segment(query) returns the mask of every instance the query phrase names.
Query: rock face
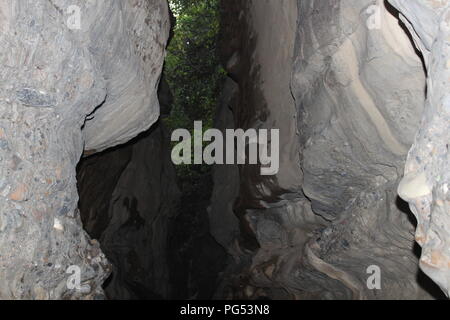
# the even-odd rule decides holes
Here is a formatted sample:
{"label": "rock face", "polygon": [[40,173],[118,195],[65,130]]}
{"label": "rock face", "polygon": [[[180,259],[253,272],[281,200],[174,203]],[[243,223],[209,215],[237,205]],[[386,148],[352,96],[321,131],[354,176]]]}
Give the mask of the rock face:
{"label": "rock face", "polygon": [[[304,248],[305,275],[327,289],[321,292],[325,297],[362,299],[367,298],[383,298],[402,299],[427,297],[416,280],[418,272],[417,260],[413,253],[412,225],[397,199],[396,188],[404,166],[404,160],[418,126],[424,103],[425,81],[422,63],[413,46],[396,17],[397,13],[383,1],[374,7],[370,1],[341,1],[326,6],[320,1],[306,1],[299,4],[298,47],[295,62],[292,86],[298,109],[302,169],[304,173],[303,192],[310,201],[314,212],[330,222],[318,235],[311,238]],[[368,272],[375,267],[381,271],[381,290],[372,290],[367,286]]]}
{"label": "rock face", "polygon": [[[211,234],[221,246],[232,254],[233,250],[233,244],[239,233],[239,227],[238,220],[234,213],[234,204],[239,192],[240,180],[239,169],[237,165],[214,165],[212,174],[214,187],[210,200],[211,204],[208,209],[209,221],[209,229]],[[214,127],[220,130],[224,135],[226,129],[234,129],[235,127],[232,109],[235,104],[239,89],[237,85],[232,79],[228,78],[224,85],[221,98],[219,100]]]}
{"label": "rock face", "polygon": [[[217,245],[224,246],[230,258],[216,298],[356,299],[426,299],[450,296],[450,177],[449,134],[450,2],[446,0],[222,0],[221,56],[229,73],[214,126],[222,130],[234,128],[280,129],[280,170],[275,176],[261,176],[259,166],[241,165],[215,166],[213,172],[214,188],[207,213],[204,199],[193,199],[192,193],[180,196],[170,158],[168,133],[157,120],[160,115],[158,87],[164,112],[170,110],[170,90],[160,79],[171,24],[166,0],[51,0],[17,0],[0,2],[0,299],[187,298],[209,298],[226,254]],[[139,138],[120,148],[103,151],[127,142],[145,131]],[[76,167],[83,153],[86,157],[76,177]],[[206,197],[210,194],[209,181],[203,185]],[[81,196],[78,209],[77,177]]]}
{"label": "rock face", "polygon": [[450,5],[449,1],[418,1],[412,2],[397,0],[389,1],[402,13],[401,17],[413,37],[416,44],[423,54],[427,71],[427,98],[424,114],[413,146],[409,153],[405,169],[405,175],[398,189],[400,196],[409,202],[418,222],[416,234],[416,240],[422,247],[422,255],[420,261],[420,265],[424,272],[435,281],[446,294],[450,297],[450,252],[449,243],[450,235],[449,231],[450,225],[450,195],[449,191],[450,177],[449,169],[450,161],[449,147],[450,137],[449,129],[450,119]]}
{"label": "rock face", "polygon": [[[233,107],[234,126],[244,128],[279,128],[281,137],[280,174],[268,179],[261,178],[253,166],[240,167],[240,189],[235,201],[234,213],[240,220],[239,242],[229,241],[236,263],[231,267],[220,296],[247,297],[346,299],[398,299],[431,298],[435,288],[429,279],[420,275],[417,257],[414,250],[414,223],[406,205],[397,197],[397,185],[402,177],[407,154],[419,125],[425,102],[426,78],[423,62],[431,61],[431,53],[421,56],[408,34],[405,22],[425,24],[422,31],[419,24],[415,38],[426,40],[425,47],[431,52],[443,52],[447,38],[446,23],[441,23],[443,31],[438,32],[439,18],[445,22],[447,4],[424,10],[430,17],[421,19],[420,9],[408,4],[412,1],[392,1],[408,18],[399,19],[398,11],[387,2],[354,0],[340,1],[304,0],[303,1],[223,1],[224,22],[223,57],[228,70],[239,87]],[[402,196],[416,204],[415,214],[425,216],[433,206],[442,227],[447,212],[445,168],[448,119],[444,117],[446,105],[447,58],[438,57],[428,72],[434,70],[437,83],[427,90],[435,108],[421,124],[434,131],[438,122],[441,135],[426,176],[413,174],[400,189]],[[428,246],[439,246],[437,253],[427,252],[441,268],[448,271],[445,233],[441,233],[441,242],[432,241]],[[420,147],[420,143],[429,143],[430,134],[422,130],[409,157],[414,160],[417,152],[428,153],[434,150]],[[444,288],[449,274],[427,271]],[[377,288],[372,273],[380,274],[381,288]],[[409,191],[422,198],[410,200]],[[419,223],[419,230],[430,224],[424,221]],[[416,164],[406,172],[419,170]],[[232,191],[223,194],[224,198],[232,196]],[[237,268],[241,274],[234,276]]]}
{"label": "rock face", "polygon": [[174,169],[170,159],[169,138],[163,124],[159,124],[134,142],[124,147],[93,156],[80,163],[78,181],[80,189],[80,209],[84,227],[92,237],[99,240],[103,251],[112,265],[112,277],[105,284],[105,291],[109,299],[161,299],[170,297],[168,233],[170,223],[176,215],[179,196]]}
{"label": "rock face", "polygon": [[[75,167],[84,149],[98,151],[129,140],[154,123],[160,114],[156,93],[170,26],[167,3],[163,0],[89,1],[72,1],[17,0],[0,2],[0,80],[2,84],[0,90],[0,299],[66,299],[103,297],[101,285],[110,272],[110,267],[96,241],[90,239],[82,229],[77,206],[78,199],[76,186]],[[68,289],[67,282],[69,276],[66,272],[71,265],[79,271],[81,290]],[[131,199],[128,206],[133,207]]]}

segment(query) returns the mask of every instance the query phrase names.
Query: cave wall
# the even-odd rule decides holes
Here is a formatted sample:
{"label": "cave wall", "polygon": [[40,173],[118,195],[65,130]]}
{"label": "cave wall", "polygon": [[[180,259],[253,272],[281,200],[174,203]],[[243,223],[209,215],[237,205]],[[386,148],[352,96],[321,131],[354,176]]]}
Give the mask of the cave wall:
{"label": "cave wall", "polygon": [[398,189],[400,196],[408,202],[418,221],[418,225],[415,238],[422,248],[420,266],[429,277],[433,279],[446,294],[450,297],[450,255],[449,242],[450,234],[448,230],[450,225],[449,210],[450,199],[448,186],[450,181],[449,169],[450,161],[449,150],[450,98],[449,94],[450,68],[450,1],[429,1],[425,0],[412,2],[396,0],[389,1],[401,12],[401,20],[405,23],[417,46],[423,54],[427,73],[427,97],[424,113],[413,145],[409,153],[405,169],[405,175]]}
{"label": "cave wall", "polygon": [[[270,199],[275,200],[279,195],[284,195],[291,190],[298,190],[300,183],[298,157],[298,144],[295,140],[296,132],[296,112],[293,98],[290,91],[290,74],[292,66],[293,49],[295,41],[295,24],[297,17],[296,1],[284,0],[280,2],[270,1],[245,1],[233,0],[222,3],[222,37],[219,44],[221,58],[231,78],[237,83],[239,92],[233,106],[234,126],[245,130],[249,128],[262,129],[268,129],[275,128],[280,129],[280,169],[277,175],[265,178],[260,176],[260,169],[256,166],[245,166],[240,168],[242,185],[240,191],[241,206],[259,208],[264,207],[264,202]],[[277,108],[277,113],[269,110]]]}
{"label": "cave wall", "polygon": [[177,186],[175,173],[170,157],[169,134],[162,123],[158,123],[152,129],[125,146],[83,160],[78,169],[78,182],[81,200],[79,206],[84,227],[89,234],[100,242],[103,251],[112,265],[112,276],[105,284],[105,291],[109,299],[161,299],[170,297],[171,291],[168,256],[169,252],[168,241],[168,228],[176,215],[180,192]]}
{"label": "cave wall", "polygon": [[[240,188],[232,211],[240,220],[240,233],[233,245],[234,265],[230,266],[227,280],[220,294],[224,296],[247,297],[345,299],[426,299],[440,296],[439,290],[419,270],[418,252],[414,242],[415,221],[407,206],[397,195],[397,187],[402,177],[406,158],[420,124],[427,92],[424,64],[427,60],[417,49],[396,9],[386,1],[284,1],[223,1],[222,8],[224,18],[222,50],[224,64],[239,88],[233,110],[235,127],[281,128],[281,167],[286,170],[271,178],[261,178],[252,166],[240,166]],[[381,268],[381,290],[372,290],[367,286],[368,270],[372,265]],[[436,161],[436,167],[445,168],[445,163]],[[441,205],[443,212],[446,204],[441,197]],[[446,120],[441,118],[441,130]],[[439,25],[427,19],[430,25]],[[233,196],[229,191],[223,197]],[[407,7],[405,1],[398,2]]]}
{"label": "cave wall", "polygon": [[[214,165],[212,171],[213,189],[208,209],[209,225],[209,231],[216,241],[232,255],[235,248],[234,244],[236,239],[239,234],[239,222],[234,212],[234,205],[239,193],[240,179],[239,166],[231,164]],[[237,83],[230,78],[227,78],[224,83],[221,96],[218,104],[214,123],[214,127],[219,130],[225,135],[227,129],[235,129],[233,109],[237,101],[239,90]]]}
{"label": "cave wall", "polygon": [[[448,296],[450,292],[449,209],[449,99],[448,95],[450,8],[449,1],[412,0],[223,0],[221,7],[223,19],[220,54],[229,74],[215,121],[217,128],[280,128],[280,171],[273,177],[261,177],[257,166],[215,166],[213,176],[215,183],[208,214],[211,233],[231,257],[216,296],[220,298],[375,299],[425,299],[441,297],[433,283],[419,271],[419,266]],[[160,114],[157,93],[171,24],[166,0],[83,1],[79,0],[17,0],[0,2],[0,81],[0,197],[0,299],[104,299],[102,285],[112,272],[105,285],[108,298],[165,298],[171,295],[167,235],[179,196],[168,152],[168,137],[163,126],[155,124]],[[79,211],[75,168],[83,152],[86,157],[129,141],[154,125],[152,129],[125,147],[89,157],[79,168],[82,220]],[[366,284],[370,265],[381,269],[381,290],[371,290]],[[66,287],[70,265],[80,269],[82,287],[77,291]],[[69,28],[72,4],[80,8],[80,29]],[[412,213],[397,194],[409,203]],[[414,240],[423,248],[421,253]]]}
{"label": "cave wall", "polygon": [[[419,122],[425,99],[425,78],[422,63],[407,35],[399,23],[395,12],[384,2],[377,2],[380,12],[379,25],[371,25],[370,7],[372,2],[341,1],[327,6],[318,1],[303,2],[299,8],[299,36],[300,42],[296,57],[293,79],[293,93],[296,98],[299,114],[300,143],[302,147],[303,191],[311,202],[313,211],[331,222],[317,237],[311,239],[305,247],[305,259],[312,269],[310,276],[322,282],[323,275],[331,278],[338,297],[353,298],[383,298],[402,299],[427,297],[416,280],[418,272],[417,259],[413,252],[413,225],[397,199],[396,188],[404,166],[404,160]],[[381,290],[369,290],[366,284],[368,278],[367,269],[374,264],[381,269],[382,283]],[[317,21],[329,21],[319,28]]]}
{"label": "cave wall", "polygon": [[[154,123],[160,114],[156,93],[170,27],[167,2],[162,0],[91,1],[71,0],[17,0],[0,2],[0,77],[2,85],[0,91],[0,223],[0,299],[83,299],[102,298],[104,294],[101,285],[110,272],[110,266],[96,241],[91,239],[83,230],[77,206],[78,199],[75,168],[85,148],[91,152],[104,149],[129,140]],[[80,271],[81,289],[77,290],[68,289],[67,282],[69,276],[66,272],[70,266],[77,266]],[[80,9],[80,29],[73,28],[73,13],[69,8],[74,5]]]}

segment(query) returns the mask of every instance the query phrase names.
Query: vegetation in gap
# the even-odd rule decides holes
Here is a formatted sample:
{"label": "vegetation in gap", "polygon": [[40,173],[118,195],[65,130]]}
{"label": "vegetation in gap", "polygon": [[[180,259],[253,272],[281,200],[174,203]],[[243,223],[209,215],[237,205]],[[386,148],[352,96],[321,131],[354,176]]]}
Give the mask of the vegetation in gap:
{"label": "vegetation in gap", "polygon": [[[173,95],[171,115],[163,120],[168,128],[172,130],[183,128],[190,130],[193,138],[194,121],[202,121],[204,130],[211,128],[225,73],[220,63],[216,50],[220,25],[219,0],[168,0],[177,21],[173,37],[169,46],[165,69],[165,76]],[[210,165],[180,165],[176,167],[178,180],[183,192],[178,213],[168,232],[170,236],[168,241],[171,281],[178,288],[172,293],[173,298],[182,300],[193,299],[211,299],[217,287],[220,273],[224,268],[227,257],[226,251],[214,240],[210,233],[207,207],[209,206],[213,185]]]}
{"label": "vegetation in gap", "polygon": [[[185,128],[191,131],[191,136],[194,137],[193,132],[194,121],[203,121],[203,131],[211,128],[213,124],[213,119],[222,82],[226,73],[220,63],[216,49],[220,26],[219,5],[219,0],[169,0],[170,6],[176,20],[176,24],[174,28],[174,36],[168,48],[165,69],[165,75],[174,97],[171,115],[164,120],[169,129],[174,130],[180,128]],[[195,165],[176,166],[179,178],[195,178],[195,176],[209,172],[210,168],[205,165],[201,166]]]}

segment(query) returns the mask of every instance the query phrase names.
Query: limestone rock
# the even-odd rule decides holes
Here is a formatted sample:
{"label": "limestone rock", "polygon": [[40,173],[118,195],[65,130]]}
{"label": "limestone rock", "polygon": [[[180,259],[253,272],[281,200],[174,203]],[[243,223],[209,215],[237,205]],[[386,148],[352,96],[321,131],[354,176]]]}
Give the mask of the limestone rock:
{"label": "limestone rock", "polygon": [[[417,50],[397,10],[388,3],[356,0],[338,1],[307,0],[309,1],[247,1],[243,4],[224,0],[223,5],[228,13],[224,27],[230,35],[223,41],[232,45],[223,47],[224,62],[240,90],[237,106],[233,110],[236,127],[258,127],[281,128],[283,137],[281,155],[284,171],[268,181],[258,176],[250,166],[243,166],[240,171],[241,186],[235,205],[235,213],[240,219],[241,229],[238,254],[242,279],[249,279],[256,289],[233,294],[246,298],[266,295],[272,298],[331,299],[425,299],[438,296],[432,283],[419,273],[418,259],[414,252],[413,225],[409,211],[397,196],[397,186],[402,176],[406,157],[418,129],[425,102],[425,75],[423,61],[428,61],[426,53],[422,56]],[[425,18],[421,22],[428,26],[418,33],[420,38],[428,39],[425,48],[433,43],[432,32],[437,24],[436,17]],[[381,290],[373,290],[366,284],[374,265],[381,270]],[[432,184],[423,186],[423,175],[411,178],[420,188],[409,188],[420,195],[429,194]],[[236,268],[230,267],[228,282],[236,281]],[[448,209],[440,196],[442,210]],[[405,7],[411,1],[397,1]],[[445,168],[445,164],[440,162],[435,168]]]}
{"label": "limestone rock", "polygon": [[[150,126],[159,115],[156,92],[169,30],[168,4],[162,0],[91,1],[71,0],[15,0],[0,2],[0,131],[0,299],[78,299],[103,297],[102,283],[110,272],[110,267],[96,241],[90,239],[83,230],[77,208],[78,197],[76,187],[75,168],[84,148],[99,150],[124,142]],[[72,265],[80,274],[80,290],[71,289],[66,285],[71,274],[66,273]],[[126,90],[132,87],[139,91]],[[81,20],[77,23],[78,12]]]}
{"label": "limestone rock", "polygon": [[425,109],[415,141],[409,153],[405,169],[405,175],[399,187],[399,194],[410,203],[411,208],[417,219],[416,241],[422,246],[420,265],[424,272],[434,280],[446,294],[450,297],[450,216],[450,195],[449,191],[450,177],[449,169],[450,161],[449,147],[450,137],[449,127],[450,121],[450,1],[439,2],[423,0],[412,3],[408,1],[392,0],[390,2],[400,10],[402,19],[407,26],[417,46],[421,51],[425,59],[427,74],[427,98]]}
{"label": "limestone rock", "polygon": [[159,124],[129,145],[88,158],[81,162],[78,172],[81,201],[80,206],[81,215],[85,228],[92,237],[99,240],[102,249],[112,264],[112,278],[107,281],[105,291],[109,299],[155,299],[168,298],[171,293],[168,256],[168,235],[169,225],[177,213],[179,191],[176,182],[174,169],[170,159],[169,138],[163,124]]}

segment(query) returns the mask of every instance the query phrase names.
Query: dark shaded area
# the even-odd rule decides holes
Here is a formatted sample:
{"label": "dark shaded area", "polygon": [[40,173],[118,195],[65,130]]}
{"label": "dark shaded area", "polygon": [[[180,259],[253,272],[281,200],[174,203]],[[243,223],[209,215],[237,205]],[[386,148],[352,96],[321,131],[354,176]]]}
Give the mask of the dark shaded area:
{"label": "dark shaded area", "polygon": [[179,215],[171,222],[169,246],[169,263],[172,286],[177,289],[172,298],[176,299],[212,299],[219,282],[219,274],[225,267],[227,255],[224,249],[214,239],[210,233],[207,208],[211,197],[212,183],[210,173],[182,181],[183,187],[183,193],[178,210]]}
{"label": "dark shaded area", "polygon": [[[197,88],[211,80],[210,76],[217,67],[214,59],[205,72],[199,72],[197,67],[202,64],[201,57],[207,55],[203,50],[200,58],[196,55],[200,49],[216,53],[226,67],[229,77],[234,80],[239,88],[230,107],[233,111],[235,128],[252,129],[256,124],[267,122],[269,111],[261,89],[260,68],[252,59],[258,40],[248,21],[237,17],[251,15],[248,6],[240,0],[224,0],[220,2],[221,32],[217,48],[189,48],[187,57],[196,57],[193,69],[184,64],[183,73],[176,76],[165,73],[158,88],[163,121],[127,144],[85,159],[79,166],[80,196],[80,211],[85,228],[93,238],[99,240],[105,253],[113,265],[113,273],[104,286],[111,299],[152,299],[207,300],[215,297],[225,277],[229,277],[230,290],[234,290],[233,298],[244,299],[250,296],[256,299],[268,299],[264,294],[265,289],[271,290],[271,298],[292,299],[293,295],[284,288],[271,288],[278,279],[273,280],[271,265],[279,267],[276,260],[263,262],[261,274],[270,272],[269,280],[258,286],[251,277],[253,263],[251,254],[262,248],[246,216],[250,209],[265,211],[261,201],[277,202],[285,193],[272,178],[260,177],[258,166],[241,166],[239,194],[233,206],[234,214],[240,219],[239,248],[245,252],[241,260],[248,259],[243,263],[227,271],[230,255],[211,235],[208,212],[214,187],[210,167],[202,165],[194,165],[175,168],[170,159],[170,132],[164,125],[172,129],[201,120],[209,123],[217,101],[212,93],[220,92],[220,80],[203,94]],[[335,257],[329,251],[340,258],[355,247],[353,231],[347,228],[351,221],[342,221],[328,229],[316,229],[316,234],[322,234],[315,239],[322,250],[317,258],[323,264]],[[436,299],[447,299],[439,287],[419,269],[416,282]],[[325,287],[333,283],[309,265],[297,276],[303,281],[310,277]],[[395,202],[398,209],[403,212],[415,227],[417,223],[407,203],[397,197]],[[174,94],[167,81],[168,77],[174,83],[183,83]],[[189,72],[198,72],[196,83],[188,83]],[[412,250],[418,259],[421,254],[421,247],[416,242]],[[168,66],[177,71],[177,61],[174,54]],[[391,14],[398,17],[398,13],[386,0],[386,6]],[[254,187],[263,186],[272,193],[264,195]],[[326,210],[313,202],[313,211],[318,212]],[[275,223],[268,218],[267,228],[274,228]],[[254,294],[246,295],[246,290],[253,285]],[[190,102],[186,92],[196,92]],[[304,263],[304,257],[299,256],[298,264]],[[400,23],[405,32],[409,35],[406,25]],[[332,278],[337,288],[343,286]],[[301,251],[304,247],[302,242],[296,250]],[[193,0],[179,1],[188,5]],[[411,241],[406,244],[407,253],[411,245]],[[196,109],[201,101],[203,108]],[[283,276],[292,276],[288,271]],[[369,199],[366,206],[373,204]],[[411,278],[416,277],[413,269]],[[417,55],[424,59],[417,49]]]}
{"label": "dark shaded area", "polygon": [[[436,283],[429,278],[423,271],[419,269],[417,276],[417,281],[420,287],[422,288],[432,295],[432,297],[438,300],[447,300],[447,298],[443,292]],[[417,220],[414,215],[411,211],[407,202],[403,200],[398,196],[396,199],[396,206],[401,212],[405,213],[410,221],[414,226],[414,228],[417,228]],[[420,259],[422,250],[420,246],[417,242],[414,242],[413,252],[416,257]]]}
{"label": "dark shaded area", "polygon": [[[402,22],[400,18],[400,14],[398,10],[390,4],[388,0],[384,0],[384,4],[388,12],[394,16],[399,22],[399,26],[403,29],[405,33],[408,37],[411,42],[412,47],[414,48],[415,52],[420,59],[424,70],[424,74],[428,74],[425,61],[422,52],[418,49],[414,40],[411,34],[406,25]],[[425,91],[427,91],[427,86],[425,83]]]}

